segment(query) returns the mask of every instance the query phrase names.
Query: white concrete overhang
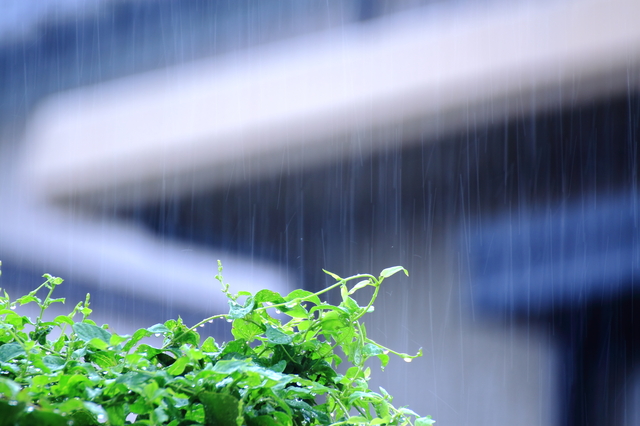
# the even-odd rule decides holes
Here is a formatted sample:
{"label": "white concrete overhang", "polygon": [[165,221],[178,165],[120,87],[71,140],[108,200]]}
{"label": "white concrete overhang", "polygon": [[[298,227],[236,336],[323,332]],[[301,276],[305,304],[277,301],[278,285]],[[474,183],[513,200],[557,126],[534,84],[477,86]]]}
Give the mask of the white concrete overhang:
{"label": "white concrete overhang", "polygon": [[22,173],[29,186],[43,199],[63,201],[73,199],[129,205],[276,172],[284,167],[302,167],[347,155],[375,150],[387,143],[378,130],[400,125],[406,144],[466,126],[467,121],[497,120],[582,101],[638,86],[640,50],[640,2],[633,0],[588,0],[504,3],[482,7],[413,11],[366,24],[357,24],[168,69],[164,69],[61,94],[44,101],[28,122]]}

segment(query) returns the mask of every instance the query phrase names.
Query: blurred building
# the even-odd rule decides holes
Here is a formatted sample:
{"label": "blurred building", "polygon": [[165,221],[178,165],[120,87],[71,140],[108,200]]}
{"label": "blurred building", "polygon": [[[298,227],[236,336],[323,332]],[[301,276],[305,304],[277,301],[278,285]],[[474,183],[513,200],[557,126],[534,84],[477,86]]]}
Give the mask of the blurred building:
{"label": "blurred building", "polygon": [[[321,268],[343,275],[372,272],[401,263],[412,277],[390,281],[367,327],[373,337],[409,353],[423,346],[426,356],[408,365],[397,360],[373,381],[397,397],[395,402],[434,416],[439,424],[472,425],[550,424],[570,405],[557,390],[564,364],[575,362],[562,349],[560,327],[575,317],[555,300],[567,284],[599,273],[599,290],[608,289],[609,269],[597,267],[608,247],[602,238],[583,246],[566,235],[572,221],[584,236],[602,229],[611,221],[601,206],[617,206],[618,211],[635,212],[637,169],[640,6],[634,1],[461,2],[457,1],[139,1],[22,1],[3,1],[6,12],[0,19],[0,258],[4,263],[0,285],[14,292],[28,290],[45,271],[66,278],[68,297],[79,298],[88,290],[107,321],[118,330],[150,324],[178,314],[192,323],[213,310],[225,310],[214,279],[217,258],[225,264],[225,277],[235,288],[320,288],[328,282]],[[531,263],[530,250],[563,250],[571,241],[577,249],[560,259],[584,261],[580,250],[593,250],[592,273],[559,282],[546,262],[555,252]],[[635,422],[633,386],[619,398],[624,425]],[[635,263],[614,255],[615,270],[635,270]],[[635,236],[633,219],[615,230]],[[566,291],[568,304],[588,293]],[[208,332],[224,336],[224,325],[215,325]],[[531,235],[550,235],[537,247]],[[619,250],[636,252],[634,239]]]}

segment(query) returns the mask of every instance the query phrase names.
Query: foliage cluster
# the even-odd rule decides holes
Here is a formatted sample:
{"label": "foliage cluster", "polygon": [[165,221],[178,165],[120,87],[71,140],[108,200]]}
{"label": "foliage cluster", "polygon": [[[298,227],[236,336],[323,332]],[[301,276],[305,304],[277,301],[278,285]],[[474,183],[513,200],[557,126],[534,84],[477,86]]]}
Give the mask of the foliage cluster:
{"label": "foliage cluster", "polygon": [[[371,312],[382,281],[405,268],[395,267],[383,270],[379,276],[358,275],[343,279],[329,272],[338,282],[317,293],[296,290],[285,296],[269,290],[233,294],[223,280],[219,263],[218,278],[230,305],[229,313],[210,317],[189,328],[179,318],[139,330],[131,335],[119,335],[89,319],[91,312],[89,295],[68,314],[46,322],[43,315],[50,305],[65,301],[52,295],[62,279],[45,274],[46,282],[13,302],[5,291],[0,298],[0,425],[77,426],[108,425],[233,426],[355,425],[404,425],[425,426],[433,423],[430,417],[420,417],[407,408],[394,408],[391,397],[382,387],[378,394],[367,387],[371,369],[364,364],[368,358],[378,357],[384,369],[393,353],[408,361],[420,355],[400,354],[371,340],[360,320],[365,313]],[[218,319],[230,321],[234,340],[220,344],[208,336],[202,343],[197,328]],[[361,306],[351,297],[356,291],[369,286],[375,290],[367,306]],[[16,307],[30,303],[38,304],[41,314],[34,320],[15,311]],[[336,307],[321,300],[319,296],[333,289],[341,290],[341,301]],[[142,342],[153,335],[163,339],[163,344],[156,347]],[[344,358],[351,364],[341,375],[336,368]],[[43,300],[37,295],[40,291],[48,291]],[[359,281],[349,289],[348,282]]]}

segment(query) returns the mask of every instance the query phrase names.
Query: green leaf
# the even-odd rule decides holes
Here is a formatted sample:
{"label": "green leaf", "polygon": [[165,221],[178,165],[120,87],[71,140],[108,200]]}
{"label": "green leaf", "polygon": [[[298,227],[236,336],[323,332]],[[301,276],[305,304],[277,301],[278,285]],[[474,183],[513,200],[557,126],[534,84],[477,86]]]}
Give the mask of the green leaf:
{"label": "green leaf", "polygon": [[150,337],[153,333],[145,329],[138,329],[133,335],[129,341],[127,342],[123,348],[123,352],[127,353],[128,352],[142,339],[148,337]]}
{"label": "green leaf", "polygon": [[402,271],[408,276],[409,274],[407,270],[401,266],[397,266],[393,267],[387,268],[381,271],[380,276],[380,277],[385,278],[386,278],[390,277],[398,272]]}
{"label": "green leaf", "polygon": [[120,383],[124,384],[129,387],[137,387],[146,383],[147,383],[151,376],[149,373],[133,372],[129,372],[120,376],[116,379],[116,383]]}
{"label": "green leaf", "polygon": [[13,399],[10,404],[8,401],[0,400],[0,426],[14,426],[18,424],[18,418],[22,415],[24,408],[25,403],[19,403]]}
{"label": "green leaf", "polygon": [[350,295],[354,293],[360,289],[370,285],[373,286],[373,285],[370,279],[369,279],[358,282],[348,293]]}
{"label": "green leaf", "polygon": [[435,423],[434,419],[433,421],[430,415],[425,417],[422,417],[416,418],[414,425],[417,426],[429,426]]}
{"label": "green leaf", "polygon": [[91,361],[98,365],[99,367],[104,368],[114,367],[114,366],[118,365],[119,360],[115,353],[111,351],[98,351],[100,352],[95,352],[91,354]]}
{"label": "green leaf", "polygon": [[168,373],[174,376],[182,374],[189,362],[190,361],[188,357],[179,357],[167,370]]}
{"label": "green leaf", "polygon": [[398,409],[398,412],[408,416],[413,416],[418,417],[418,414],[414,412],[414,411],[410,409],[405,407],[402,407]]}
{"label": "green leaf", "polygon": [[107,413],[108,417],[108,424],[112,426],[123,426],[125,423],[126,417],[124,404],[120,404],[120,405],[104,407]]}
{"label": "green leaf", "polygon": [[62,278],[58,277],[51,276],[50,274],[44,274],[43,277],[44,278],[47,280],[48,284],[56,286],[56,285],[60,285],[64,281]]}
{"label": "green leaf", "polygon": [[49,306],[53,303],[60,303],[64,304],[66,302],[66,298],[56,298],[52,299],[47,299],[43,305],[45,308]]}
{"label": "green leaf", "polygon": [[290,416],[285,413],[277,411],[273,411],[275,412],[270,413],[276,420],[277,424],[280,426],[292,426],[293,422]]}
{"label": "green leaf", "polygon": [[7,362],[17,357],[25,354],[25,350],[20,344],[16,343],[8,343],[0,346],[0,362]]}
{"label": "green leaf", "polygon": [[237,398],[229,394],[209,392],[204,392],[197,396],[204,406],[205,414],[205,426],[237,426],[242,423],[238,422],[240,415],[240,403]]}
{"label": "green leaf", "polygon": [[278,293],[267,289],[263,289],[256,293],[254,300],[257,303],[264,303],[266,302],[274,304],[279,304],[285,302],[284,298]]}
{"label": "green leaf", "polygon": [[338,330],[343,329],[349,326],[349,325],[344,313],[341,314],[337,312],[333,311],[324,314],[320,321],[323,331],[331,332]]}
{"label": "green leaf", "polygon": [[20,305],[24,305],[28,303],[34,302],[38,304],[41,304],[41,300],[37,297],[32,295],[26,295],[17,299],[16,302],[20,304]]}
{"label": "green leaf", "polygon": [[329,416],[325,413],[312,407],[307,403],[303,401],[297,400],[287,400],[287,404],[292,408],[294,408],[301,412],[303,415],[309,419],[316,420],[321,424],[330,424],[331,420]]}
{"label": "green leaf", "polygon": [[34,331],[29,333],[29,337],[34,341],[41,345],[46,345],[46,338],[49,333],[53,330],[53,326],[44,326],[44,324],[39,324]]}
{"label": "green leaf", "polygon": [[284,425],[269,415],[261,415],[251,420],[251,425],[260,426],[281,426]]}
{"label": "green leaf", "polygon": [[95,349],[102,350],[107,350],[109,346],[108,342],[106,342],[100,338],[93,338],[87,342],[88,346],[89,346]]}
{"label": "green leaf", "polygon": [[342,281],[343,279],[337,275],[324,269],[323,268],[323,272],[328,275],[332,277],[337,281]]}
{"label": "green leaf", "polygon": [[95,325],[85,322],[77,323],[73,324],[73,329],[79,339],[83,341],[88,342],[94,339],[99,339],[105,342],[105,343],[109,343],[111,335],[108,331],[101,328]]}
{"label": "green leaf", "polygon": [[278,329],[277,329],[270,325],[267,325],[266,332],[265,334],[268,342],[275,344],[285,345],[290,344],[293,340],[293,336],[285,333]]}
{"label": "green leaf", "polygon": [[212,370],[216,372],[230,375],[234,373],[239,370],[243,370],[247,368],[249,364],[250,360],[224,360],[217,362],[214,366]]}
{"label": "green leaf", "polygon": [[298,289],[291,292],[284,298],[286,302],[292,301],[295,299],[301,299],[315,304],[316,305],[321,305],[322,303],[318,296],[311,292],[306,290]]}
{"label": "green leaf", "polygon": [[152,334],[162,334],[172,331],[164,325],[159,323],[152,326],[146,329],[146,330]]}
{"label": "green leaf", "polygon": [[18,393],[21,389],[20,385],[12,380],[4,377],[0,377],[0,395],[13,399]]}
{"label": "green leaf", "polygon": [[62,315],[58,316],[56,316],[54,320],[55,323],[60,324],[64,323],[73,326],[74,324],[74,322],[72,318],[68,316]]}
{"label": "green leaf", "polygon": [[341,305],[342,308],[350,315],[358,314],[359,313],[361,309],[360,307],[354,299],[348,296],[346,296]]}
{"label": "green leaf", "polygon": [[368,357],[372,356],[376,356],[384,353],[383,349],[376,345],[369,343],[363,347],[362,351],[363,355],[367,356]]}
{"label": "green leaf", "polygon": [[121,336],[117,334],[112,334],[108,344],[111,346],[116,346],[128,340],[131,336],[127,335],[123,335]]}
{"label": "green leaf", "polygon": [[25,324],[30,324],[31,322],[29,318],[25,316],[21,316],[12,311],[7,313],[4,319],[4,322],[11,325],[18,330],[22,330]]}
{"label": "green leaf", "polygon": [[305,308],[298,304],[296,304],[292,307],[287,307],[283,306],[279,308],[283,313],[293,318],[308,319],[309,317],[309,312]]}
{"label": "green leaf", "polygon": [[383,353],[383,354],[376,355],[381,362],[381,367],[384,371],[384,369],[388,364],[389,360],[389,356],[388,355]]}
{"label": "green leaf", "polygon": [[250,313],[246,318],[234,319],[232,327],[232,332],[233,336],[237,339],[243,339],[247,341],[252,341],[258,336],[265,332],[265,328],[260,322],[260,317],[254,313]]}
{"label": "green leaf", "polygon": [[64,359],[58,356],[52,355],[47,355],[42,358],[43,363],[53,372],[59,370],[65,366],[66,362]]}
{"label": "green leaf", "polygon": [[236,302],[232,300],[229,300],[228,303],[230,307],[229,316],[230,319],[234,319],[243,318],[247,315],[253,311],[255,304],[254,300],[251,296],[246,300],[244,305],[241,305]]}
{"label": "green leaf", "polygon": [[202,351],[206,353],[210,353],[217,352],[220,350],[217,346],[213,337],[210,336],[206,338],[201,347]]}
{"label": "green leaf", "polygon": [[[22,426],[67,426],[68,422],[68,419],[56,413],[38,410],[34,410],[26,415],[23,420],[21,420],[19,424]],[[80,424],[80,426],[85,426],[81,424]]]}
{"label": "green leaf", "polygon": [[99,405],[91,402],[83,402],[84,408],[92,414],[100,421],[100,420],[105,421],[107,418],[107,414],[105,410]]}

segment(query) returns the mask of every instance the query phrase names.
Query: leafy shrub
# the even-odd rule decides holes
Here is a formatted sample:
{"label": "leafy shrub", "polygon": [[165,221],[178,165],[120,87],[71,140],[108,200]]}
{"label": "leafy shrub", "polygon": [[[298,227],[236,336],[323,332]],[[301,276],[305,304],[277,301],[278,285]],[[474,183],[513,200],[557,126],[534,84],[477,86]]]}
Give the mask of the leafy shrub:
{"label": "leafy shrub", "polygon": [[[0,425],[77,426],[106,424],[113,425],[228,426],[359,425],[431,425],[431,417],[420,417],[407,408],[395,408],[388,393],[382,387],[379,394],[368,389],[370,369],[364,365],[368,358],[377,357],[384,369],[392,353],[408,361],[418,356],[398,353],[369,339],[360,320],[365,313],[371,312],[381,284],[385,278],[405,269],[397,266],[383,270],[379,277],[362,274],[343,279],[330,273],[338,282],[316,293],[298,289],[285,296],[269,290],[233,294],[221,276],[222,268],[219,263],[218,279],[230,305],[229,313],[210,317],[189,328],[179,319],[137,330],[132,336],[114,334],[106,325],[99,326],[88,317],[91,313],[89,295],[69,313],[45,322],[43,315],[50,305],[65,301],[51,297],[63,280],[46,274],[44,284],[13,302],[5,292],[0,298]],[[201,342],[198,327],[218,319],[225,319],[231,323],[234,340],[218,345],[211,336]],[[41,311],[35,321],[15,312],[16,306],[36,303]],[[363,287],[373,287],[373,294],[366,306],[360,306],[351,296]],[[341,290],[341,302],[336,306],[323,302],[319,296],[333,289]],[[162,347],[154,347],[141,341],[153,335],[164,338]],[[344,358],[351,364],[342,375],[336,369]],[[59,337],[50,340],[49,336],[54,329],[59,329]],[[43,300],[36,295],[42,290],[49,290]],[[359,281],[349,289],[347,284],[355,280]]]}

